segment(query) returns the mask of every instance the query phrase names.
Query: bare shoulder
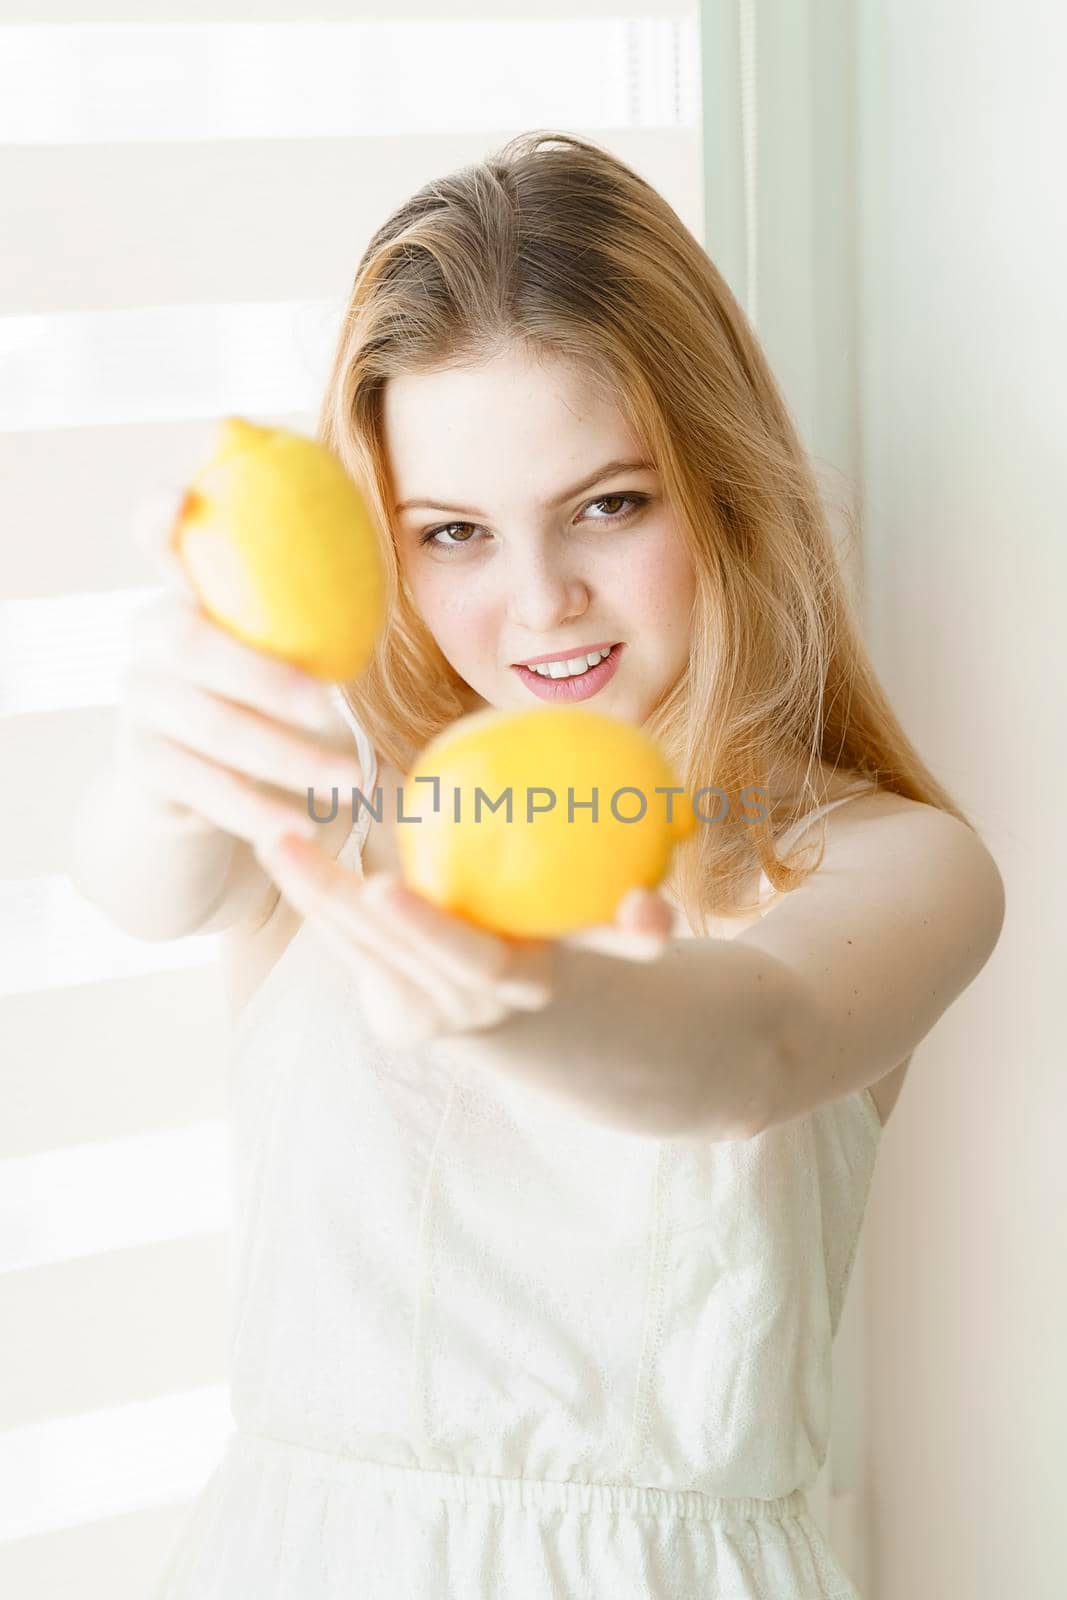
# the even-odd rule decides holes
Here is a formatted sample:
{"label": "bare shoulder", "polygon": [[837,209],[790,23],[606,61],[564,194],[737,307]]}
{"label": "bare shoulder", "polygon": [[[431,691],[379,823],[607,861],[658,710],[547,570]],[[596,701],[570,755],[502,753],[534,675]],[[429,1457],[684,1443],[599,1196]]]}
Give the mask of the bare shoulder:
{"label": "bare shoulder", "polygon": [[859,795],[815,820],[792,843],[823,843],[818,867],[795,890],[775,896],[766,915],[741,938],[784,963],[813,997],[825,1021],[826,1049],[841,1087],[869,1085],[884,1125],[917,1045],[980,972],[999,939],[1005,908],[1004,888],[996,862],[979,833],[949,812],[887,791]]}
{"label": "bare shoulder", "polygon": [[[849,822],[858,817],[865,822],[873,817],[904,814],[915,807],[917,803],[892,791],[878,790],[857,796],[835,808],[833,814],[825,819],[828,828],[835,818],[845,821],[843,814],[847,812]],[[895,1067],[869,1086],[869,1093],[874,1103],[881,1127],[884,1129],[902,1090],[912,1059],[913,1051]],[[800,831],[799,837],[804,838],[818,824],[811,824],[809,829]]]}
{"label": "bare shoulder", "polygon": [[988,902],[991,910],[1003,909],[1003,885],[996,862],[979,833],[955,816],[937,807],[884,789],[856,795],[824,817],[816,819],[795,839],[807,841],[821,826],[825,827],[826,849],[820,873],[827,867],[830,871],[867,862],[876,870],[937,861],[943,874],[964,876]]}
{"label": "bare shoulder", "polygon": [[[882,804],[885,809],[868,811],[867,819],[884,819],[888,825],[880,829],[880,841],[884,838],[884,860],[911,857],[919,868],[928,863],[938,863],[946,886],[956,881],[970,910],[979,914],[980,925],[991,935],[990,950],[999,936],[1005,913],[1005,887],[996,861],[979,831],[943,809],[896,795],[881,795],[870,798]],[[875,835],[871,829],[867,834],[873,843]],[[842,805],[841,813],[851,808]]]}
{"label": "bare shoulder", "polygon": [[[845,801],[824,817],[817,817],[808,826],[815,830],[824,824],[829,838],[831,830],[835,836],[840,836],[847,830],[875,819],[886,817],[914,817],[929,814],[943,817],[948,815],[936,808],[886,789],[875,789],[855,794],[846,800],[847,789],[836,793],[831,789],[830,799]],[[955,818],[948,818],[959,826]],[[798,837],[806,837],[806,830]]]}
{"label": "bare shoulder", "polygon": [[[1005,903],[1003,882],[993,856],[978,834],[957,818],[939,809],[885,790],[840,807],[838,811],[858,813],[866,822],[873,818],[895,818],[898,837],[886,845],[892,859],[905,869],[911,860],[919,871],[933,854],[943,863],[948,882],[954,874],[971,906],[979,933],[973,965],[977,972],[997,943],[1003,922]],[[883,1129],[900,1095],[914,1052],[910,1052],[900,1064],[868,1087]]]}
{"label": "bare shoulder", "polygon": [[954,951],[951,967],[958,994],[978,974],[999,940],[1005,913],[1005,891],[998,865],[980,833],[956,816],[940,808],[886,791],[858,796],[827,815],[825,853],[811,884],[822,883],[811,905],[820,897],[828,914],[838,914],[842,922],[876,924],[884,918],[886,933],[898,939],[910,921],[931,950]]}

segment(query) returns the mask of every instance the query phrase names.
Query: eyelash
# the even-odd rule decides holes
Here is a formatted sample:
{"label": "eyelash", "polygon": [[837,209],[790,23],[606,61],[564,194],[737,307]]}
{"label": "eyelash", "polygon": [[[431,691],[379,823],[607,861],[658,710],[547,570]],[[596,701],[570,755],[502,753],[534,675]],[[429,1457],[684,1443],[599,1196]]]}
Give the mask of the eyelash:
{"label": "eyelash", "polygon": [[[631,521],[652,497],[642,494],[629,495],[618,493],[600,497],[587,503],[586,509],[614,500],[622,500],[628,503],[630,509],[613,515],[592,519],[597,522],[615,526]],[[452,543],[435,543],[436,534],[460,527],[468,528],[476,526],[459,520],[428,529],[420,538],[420,545],[432,545],[436,549],[457,550],[471,545],[474,541],[469,539]]]}

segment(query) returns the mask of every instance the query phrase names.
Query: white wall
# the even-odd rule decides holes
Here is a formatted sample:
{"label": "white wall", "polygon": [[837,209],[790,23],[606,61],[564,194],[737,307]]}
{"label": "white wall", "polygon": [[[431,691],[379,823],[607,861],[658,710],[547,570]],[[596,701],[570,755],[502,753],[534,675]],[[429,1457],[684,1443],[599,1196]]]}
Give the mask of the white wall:
{"label": "white wall", "polygon": [[[852,569],[874,662],[910,737],[986,838],[1004,877],[1008,907],[1000,944],[984,971],[921,1045],[883,1138],[861,1245],[834,1353],[834,1432],[811,1507],[865,1600],[1049,1600],[1064,1593],[1067,1487],[1067,1336],[1067,1070],[1061,1013],[1065,828],[1057,798],[1067,785],[1067,676],[1060,614],[1067,603],[1067,376],[1067,180],[1066,14],[1047,0],[997,8],[989,1],[768,0],[731,6],[705,1],[706,244],[750,314],[832,500],[862,516],[861,557]],[[758,26],[748,88],[733,75],[754,12]],[[739,171],[752,118],[747,184],[722,178]]]}
{"label": "white wall", "polygon": [[[859,597],[862,550],[852,521],[859,497],[856,166],[852,0],[756,0],[736,5],[703,0],[705,180],[705,246],[737,296],[759,338],[820,478],[847,580]],[[870,1382],[866,1327],[868,1250],[866,1230],[860,1243],[833,1352],[833,1415],[826,1461],[809,1493],[809,1509],[865,1600],[871,1595],[868,1397]]]}
{"label": "white wall", "polygon": [[911,736],[981,829],[1004,875],[1008,910],[1000,944],[988,966],[919,1051],[881,1147],[866,1238],[872,1579],[869,1600],[1050,1600],[1063,1594],[1067,1568],[1066,1363],[1067,1074],[1062,1011],[1065,855],[1060,795],[1067,779],[1064,649],[1067,362],[1065,181],[1067,13],[1050,3],[1025,0],[1010,9],[985,0],[865,2],[859,9],[857,41],[860,404],[865,614],[876,663]]}

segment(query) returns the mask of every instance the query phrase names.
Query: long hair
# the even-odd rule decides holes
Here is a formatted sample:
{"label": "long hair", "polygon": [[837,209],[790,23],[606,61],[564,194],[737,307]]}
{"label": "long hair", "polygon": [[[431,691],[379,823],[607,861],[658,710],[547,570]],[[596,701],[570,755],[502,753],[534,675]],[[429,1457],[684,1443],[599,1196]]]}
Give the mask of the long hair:
{"label": "long hair", "polygon": [[[745,895],[758,865],[779,893],[798,887],[823,859],[779,861],[774,835],[849,785],[894,791],[970,822],[927,768],[896,718],[871,664],[838,560],[816,477],[759,344],[724,278],[663,196],[609,151],[571,134],[535,131],[515,136],[488,158],[423,185],[376,230],[358,264],[321,410],[317,435],[358,483],[379,526],[387,570],[388,623],[365,672],[340,690],[384,757],[403,773],[426,742],[465,711],[464,685],[416,611],[399,567],[382,423],[384,388],[392,376],[480,365],[506,350],[564,360],[621,410],[658,472],[697,573],[689,660],[642,726],[660,746],[688,795],[714,785],[731,809],[720,826],[698,826],[675,853],[672,878],[691,929],[707,932],[706,914],[731,917],[755,909]],[[715,797],[702,800],[704,815],[715,814]],[[767,817],[750,819],[762,801]]]}

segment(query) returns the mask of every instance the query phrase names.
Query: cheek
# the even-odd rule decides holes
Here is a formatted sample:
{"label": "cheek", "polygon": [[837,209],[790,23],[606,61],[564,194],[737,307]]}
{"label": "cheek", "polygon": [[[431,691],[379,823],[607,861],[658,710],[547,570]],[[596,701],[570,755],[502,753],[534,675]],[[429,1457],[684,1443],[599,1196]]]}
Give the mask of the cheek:
{"label": "cheek", "polygon": [[666,537],[661,540],[650,541],[635,552],[627,573],[627,584],[633,599],[632,612],[649,625],[651,636],[687,638],[690,611],[696,594],[695,572],[687,549],[680,539]]}
{"label": "cheek", "polygon": [[471,651],[488,627],[484,603],[479,602],[475,585],[459,583],[447,573],[431,567],[409,578],[410,589],[416,608],[424,622],[450,659]]}

